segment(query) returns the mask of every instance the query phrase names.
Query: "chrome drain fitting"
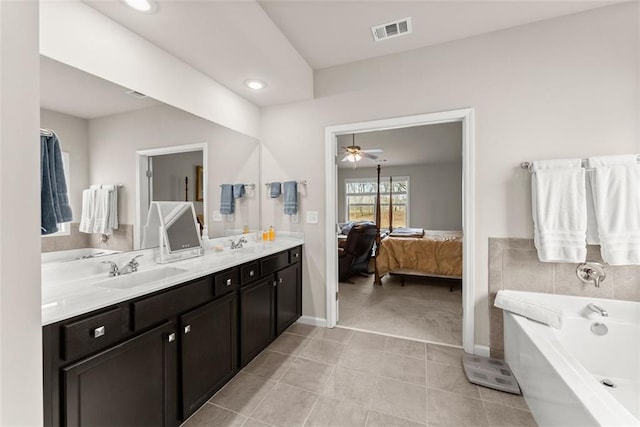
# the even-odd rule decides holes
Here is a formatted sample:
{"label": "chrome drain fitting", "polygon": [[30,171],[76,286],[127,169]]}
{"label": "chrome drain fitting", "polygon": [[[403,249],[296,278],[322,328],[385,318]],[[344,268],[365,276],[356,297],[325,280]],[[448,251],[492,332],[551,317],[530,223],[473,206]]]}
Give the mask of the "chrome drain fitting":
{"label": "chrome drain fitting", "polygon": [[607,387],[614,388],[616,387],[615,383],[612,380],[608,379],[602,379],[600,382],[605,386]]}

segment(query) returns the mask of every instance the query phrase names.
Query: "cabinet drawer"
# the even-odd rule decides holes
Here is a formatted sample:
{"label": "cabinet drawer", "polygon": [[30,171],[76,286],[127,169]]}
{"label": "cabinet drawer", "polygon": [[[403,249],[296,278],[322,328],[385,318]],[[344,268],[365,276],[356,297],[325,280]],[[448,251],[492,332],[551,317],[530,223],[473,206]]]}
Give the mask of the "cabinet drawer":
{"label": "cabinet drawer", "polygon": [[225,294],[238,288],[240,284],[240,276],[238,268],[233,268],[233,269],[218,273],[215,274],[215,295],[220,296]]}
{"label": "cabinet drawer", "polygon": [[256,261],[245,265],[240,268],[240,272],[241,284],[244,285],[252,282],[256,280],[260,277],[259,267],[259,263]]}
{"label": "cabinet drawer", "polygon": [[296,247],[298,248],[291,249],[289,252],[289,263],[291,264],[295,263],[300,262],[301,258],[301,247]]}
{"label": "cabinet drawer", "polygon": [[78,357],[104,348],[120,340],[122,336],[123,323],[122,310],[119,308],[114,308],[105,312],[67,324],[62,326],[63,334],[63,358],[66,360],[72,360]]}
{"label": "cabinet drawer", "polygon": [[133,323],[133,329],[137,331],[167,319],[171,317],[185,312],[212,299],[214,295],[212,276],[208,276],[175,289],[131,303]]}
{"label": "cabinet drawer", "polygon": [[272,273],[285,267],[289,265],[289,256],[288,252],[283,252],[270,256],[260,260],[260,268],[262,276]]}

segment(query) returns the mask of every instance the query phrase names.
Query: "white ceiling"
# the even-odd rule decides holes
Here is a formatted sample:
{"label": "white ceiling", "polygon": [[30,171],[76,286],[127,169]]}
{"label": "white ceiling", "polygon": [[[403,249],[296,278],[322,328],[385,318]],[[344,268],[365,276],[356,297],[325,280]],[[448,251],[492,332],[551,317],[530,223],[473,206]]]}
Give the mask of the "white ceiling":
{"label": "white ceiling", "polygon": [[86,119],[90,119],[138,110],[162,104],[151,98],[138,99],[126,93],[128,89],[54,60],[40,56],[40,91],[41,107],[50,110]]}
{"label": "white ceiling", "polygon": [[[374,167],[379,161],[382,166],[396,166],[439,163],[458,163],[462,161],[462,126],[460,122],[410,127],[406,128],[360,133],[355,134],[355,145],[360,146],[363,150],[372,149],[382,149],[383,153],[371,153],[379,157],[376,161],[364,158],[358,163],[356,167]],[[343,154],[342,147],[352,145],[352,135],[338,135],[338,168],[350,168],[354,165],[346,161],[342,163]]]}
{"label": "white ceiling", "polygon": [[[82,0],[88,5],[259,106],[274,105],[313,98],[313,70],[396,53],[583,11],[616,3],[621,0],[576,0],[568,1],[528,0],[408,1],[376,0],[335,1],[326,0],[157,0],[159,6],[154,13],[147,14],[134,11],[118,0]],[[413,34],[375,43],[369,26],[386,23],[404,17],[412,17]],[[269,85],[264,91],[252,91],[244,86],[244,81],[250,78],[262,79]]]}

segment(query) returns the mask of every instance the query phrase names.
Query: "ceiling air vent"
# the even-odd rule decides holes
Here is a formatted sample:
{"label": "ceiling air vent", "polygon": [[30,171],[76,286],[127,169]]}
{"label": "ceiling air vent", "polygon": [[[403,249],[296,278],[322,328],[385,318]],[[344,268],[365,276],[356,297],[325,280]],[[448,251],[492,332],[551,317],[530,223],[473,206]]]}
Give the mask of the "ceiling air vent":
{"label": "ceiling air vent", "polygon": [[392,22],[372,27],[371,29],[375,42],[399,36],[408,34],[412,32],[411,22],[411,18],[405,18]]}
{"label": "ceiling air vent", "polygon": [[144,94],[140,92],[133,90],[129,90],[131,91],[127,91],[126,93],[134,97],[140,99],[148,97]]}

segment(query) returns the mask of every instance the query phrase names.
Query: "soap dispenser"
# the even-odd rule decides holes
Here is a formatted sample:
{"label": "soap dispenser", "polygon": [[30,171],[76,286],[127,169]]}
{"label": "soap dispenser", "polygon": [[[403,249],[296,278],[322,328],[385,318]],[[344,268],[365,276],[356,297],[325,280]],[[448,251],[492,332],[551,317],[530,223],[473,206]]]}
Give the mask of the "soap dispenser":
{"label": "soap dispenser", "polygon": [[274,241],[275,239],[275,231],[272,226],[270,226],[268,231],[269,241]]}

